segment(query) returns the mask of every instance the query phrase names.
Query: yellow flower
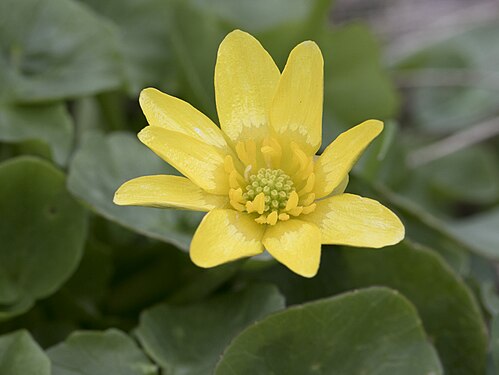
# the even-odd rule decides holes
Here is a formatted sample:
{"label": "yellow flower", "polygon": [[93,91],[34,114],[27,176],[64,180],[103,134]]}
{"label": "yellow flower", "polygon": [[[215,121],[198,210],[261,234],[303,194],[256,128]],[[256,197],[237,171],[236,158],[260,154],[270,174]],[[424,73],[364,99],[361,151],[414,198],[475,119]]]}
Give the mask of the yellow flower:
{"label": "yellow flower", "polygon": [[216,102],[221,128],[186,102],[151,88],[144,89],[140,96],[140,103],[149,125],[137,135],[142,142],[186,177],[164,175],[144,176],[126,182],[116,192],[114,202],[119,205],[132,205],[178,208],[208,212],[197,229],[190,247],[191,260],[198,266],[208,268],[240,258],[260,254],[266,249],[274,258],[302,276],[313,277],[317,272],[320,262],[321,244],[336,244],[377,248],[397,243],[404,238],[404,227],[396,215],[376,201],[358,196],[344,193],[351,168],[366,147],[383,129],[382,121],[368,120],[342,134],[325,149],[321,156],[315,157],[321,143],[323,92],[323,57],[315,42],[307,41],[296,46],[290,54],[282,74],[269,54],[254,37],[237,29],[225,37],[219,48],[215,70],[215,86]]}

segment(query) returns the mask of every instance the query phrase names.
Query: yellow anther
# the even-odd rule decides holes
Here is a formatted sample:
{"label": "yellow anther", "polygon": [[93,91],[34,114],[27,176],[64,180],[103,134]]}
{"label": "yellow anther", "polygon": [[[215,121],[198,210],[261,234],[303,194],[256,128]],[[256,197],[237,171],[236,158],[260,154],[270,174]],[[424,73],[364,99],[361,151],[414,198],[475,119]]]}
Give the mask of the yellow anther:
{"label": "yellow anther", "polygon": [[315,175],[316,174],[312,173],[308,176],[305,186],[298,192],[299,195],[303,195],[304,194],[309,193],[313,190],[315,183]]}
{"label": "yellow anther", "polygon": [[274,138],[272,137],[268,137],[269,144],[279,153],[280,156],[282,153],[282,148],[278,141]]}
{"label": "yellow anther", "polygon": [[236,145],[236,151],[237,155],[242,162],[247,165],[251,163],[250,162],[248,154],[246,150],[246,144],[240,141]]}
{"label": "yellow anther", "polygon": [[304,173],[308,176],[309,175],[313,172],[314,168],[314,162],[313,158],[310,158],[309,163],[305,169]]}
{"label": "yellow anther", "polygon": [[304,214],[308,214],[312,212],[316,209],[317,204],[316,203],[312,203],[311,205],[304,207],[303,206],[303,210],[302,213]]}
{"label": "yellow anther", "polygon": [[246,206],[241,203],[233,200],[230,200],[230,204],[237,210],[242,212],[246,210]]}
{"label": "yellow anther", "polygon": [[256,166],[256,144],[254,140],[248,140],[245,145],[246,153],[248,158],[248,162],[247,164]]}
{"label": "yellow anther", "polygon": [[302,171],[307,167],[309,163],[309,159],[305,153],[295,142],[291,142],[290,146],[294,156],[297,161],[299,165],[299,170]]}
{"label": "yellow anther", "polygon": [[285,210],[288,211],[289,211],[297,207],[299,199],[299,197],[295,190],[290,193],[290,195],[286,204]]}
{"label": "yellow anther", "polygon": [[240,188],[236,189],[230,189],[229,192],[229,196],[231,201],[239,202],[243,202],[244,200],[242,194],[242,189]]}
{"label": "yellow anther", "polygon": [[298,216],[302,213],[303,209],[303,207],[301,206],[299,206],[292,209],[293,210],[288,211],[289,214],[294,216]]}
{"label": "yellow anther", "polygon": [[277,152],[270,146],[265,146],[261,147],[261,152],[264,158],[266,166],[269,168],[275,167],[277,164]]}
{"label": "yellow anther", "polygon": [[274,154],[275,152],[275,150],[270,146],[262,146],[261,148],[261,152],[264,154]]}
{"label": "yellow anther", "polygon": [[265,209],[265,194],[262,192],[257,195],[253,201],[253,206],[254,210],[258,212],[259,214],[263,214],[263,213]]}
{"label": "yellow anther", "polygon": [[246,209],[248,213],[252,213],[256,211],[254,208],[253,202],[251,201],[247,201],[245,205]]}
{"label": "yellow anther", "polygon": [[267,218],[267,224],[274,225],[276,224],[278,219],[278,215],[277,211],[274,211],[268,215]]}
{"label": "yellow anther", "polygon": [[285,213],[280,213],[282,214],[279,214],[278,218],[280,219],[278,220],[284,221],[289,220],[290,216],[289,215]]}
{"label": "yellow anther", "polygon": [[234,168],[230,173],[229,178],[229,184],[231,188],[236,190],[245,185],[247,183],[246,182],[239,174]]}
{"label": "yellow anther", "polygon": [[226,155],[224,159],[224,168],[226,172],[230,174],[235,168],[232,157],[230,155]]}
{"label": "yellow anther", "polygon": [[256,222],[260,224],[266,224],[267,222],[267,217],[266,215],[262,215],[254,220],[256,221]]}
{"label": "yellow anther", "polygon": [[301,202],[303,206],[308,206],[314,202],[315,198],[315,193],[309,193],[303,200],[302,202]]}
{"label": "yellow anther", "polygon": [[250,164],[251,165],[247,165],[244,171],[244,178],[247,182],[249,179],[249,178],[251,171],[253,168],[254,167]]}

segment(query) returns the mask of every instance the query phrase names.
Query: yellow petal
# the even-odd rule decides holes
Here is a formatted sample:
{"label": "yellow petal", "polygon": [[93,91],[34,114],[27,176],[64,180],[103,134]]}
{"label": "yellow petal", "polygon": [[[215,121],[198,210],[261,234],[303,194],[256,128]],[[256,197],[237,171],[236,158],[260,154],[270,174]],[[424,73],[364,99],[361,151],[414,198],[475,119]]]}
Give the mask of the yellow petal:
{"label": "yellow petal", "polygon": [[321,234],[320,230],[316,225],[299,220],[293,219],[291,220],[278,222],[275,226],[268,227],[263,238],[263,243],[268,252],[277,260],[299,275],[306,277],[311,277],[315,276],[318,270],[320,262],[321,244]]}
{"label": "yellow petal", "polygon": [[383,122],[376,120],[368,120],[356,126],[341,134],[330,144],[316,161],[314,170],[316,177],[315,191],[317,199],[328,195],[336,188],[340,185],[352,168],[355,163],[369,144],[380,134],[383,129]]}
{"label": "yellow petal", "polygon": [[114,203],[120,205],[146,206],[164,208],[169,207],[200,211],[208,211],[218,207],[223,207],[228,201],[227,197],[208,193],[203,190],[186,178],[177,176],[165,175],[154,175],[135,178],[124,183],[116,192],[114,198]]}
{"label": "yellow petal", "polygon": [[404,226],[396,215],[377,201],[351,194],[341,194],[317,202],[316,210],[308,215],[303,215],[303,220],[315,223],[322,231],[322,242],[326,244],[337,244],[353,246],[378,248],[398,243],[404,238],[405,232]]}
{"label": "yellow petal", "polygon": [[336,195],[343,194],[345,191],[348,185],[349,181],[349,175],[347,174],[343,180],[341,182],[330,194],[332,195]]}
{"label": "yellow petal", "polygon": [[161,92],[154,88],[146,88],[141,92],[139,100],[141,107],[148,122],[152,126],[156,126],[165,128],[169,130],[181,133],[216,147],[225,149],[228,146],[222,132],[209,118],[186,102],[177,98]]}
{"label": "yellow petal", "polygon": [[263,252],[263,247],[261,241],[265,229],[265,225],[257,224],[249,215],[228,209],[214,209],[205,216],[196,231],[192,240],[190,251],[190,256],[193,262],[197,265],[204,268],[213,267],[234,260],[259,254]]}
{"label": "yellow petal", "polygon": [[269,54],[253,36],[240,30],[235,30],[227,35],[219,47],[215,71],[215,89],[217,110],[222,130],[235,144],[240,140],[252,139],[259,140],[267,134],[269,121],[268,116],[272,99],[274,95],[280,75],[279,70]]}
{"label": "yellow petal", "polygon": [[295,141],[309,155],[314,155],[321,145],[323,97],[323,59],[320,49],[314,42],[306,41],[295,47],[290,54],[279,83],[271,109],[270,119],[272,125],[279,137],[285,144],[290,141]]}
{"label": "yellow petal", "polygon": [[228,194],[229,187],[227,174],[224,168],[224,161],[225,155],[221,150],[181,133],[168,130],[162,127],[148,126],[141,131],[138,136],[141,141],[159,156],[170,164],[201,188],[213,194]]}

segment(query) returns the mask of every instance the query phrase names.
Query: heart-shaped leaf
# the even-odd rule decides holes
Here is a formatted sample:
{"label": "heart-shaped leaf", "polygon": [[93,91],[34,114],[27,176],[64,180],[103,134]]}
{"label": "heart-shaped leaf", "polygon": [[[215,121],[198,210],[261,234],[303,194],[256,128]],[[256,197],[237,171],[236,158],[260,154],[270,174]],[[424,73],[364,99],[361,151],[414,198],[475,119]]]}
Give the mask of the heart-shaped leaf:
{"label": "heart-shaped leaf", "polygon": [[212,372],[221,354],[232,338],[248,325],[268,314],[284,307],[284,300],[275,287],[266,285],[259,285],[241,292],[231,293],[205,302],[187,306],[171,306],[164,304],[153,308],[143,313],[137,332],[140,341],[146,351],[162,368],[165,373],[182,375],[205,375]]}
{"label": "heart-shaped leaf", "polygon": [[127,180],[143,175],[164,174],[177,174],[168,164],[157,157],[131,134],[122,132],[118,132],[107,136],[97,133],[89,135],[75,154],[71,163],[68,181],[68,187],[71,192],[91,206],[95,211],[105,217],[139,233],[173,244],[184,250],[188,250],[192,234],[201,217],[200,213],[140,207],[128,207],[118,206],[113,203],[113,196],[118,187]]}
{"label": "heart-shaped leaf", "polygon": [[37,299],[47,296],[54,292],[66,281],[76,268],[81,257],[86,234],[86,212],[72,197],[66,190],[64,174],[47,162],[29,157],[20,157],[0,164],[0,216],[2,220],[0,227],[0,236],[2,243],[0,250],[0,312],[4,315],[12,315],[19,312],[18,305],[24,306],[24,310]]}
{"label": "heart-shaped leaf", "polygon": [[285,374],[291,375],[314,374],[357,374],[412,375],[443,374],[436,351],[427,340],[416,311],[409,301],[395,291],[385,288],[370,288],[290,308],[267,317],[243,331],[228,347],[216,369],[216,375]]}
{"label": "heart-shaped leaf", "polygon": [[157,368],[137,346],[135,342],[125,334],[120,331],[113,329],[102,332],[76,332],[70,335],[68,339],[62,343],[50,348],[47,353],[52,363],[52,375],[85,375],[89,374],[96,375],[154,375],[158,374]]}

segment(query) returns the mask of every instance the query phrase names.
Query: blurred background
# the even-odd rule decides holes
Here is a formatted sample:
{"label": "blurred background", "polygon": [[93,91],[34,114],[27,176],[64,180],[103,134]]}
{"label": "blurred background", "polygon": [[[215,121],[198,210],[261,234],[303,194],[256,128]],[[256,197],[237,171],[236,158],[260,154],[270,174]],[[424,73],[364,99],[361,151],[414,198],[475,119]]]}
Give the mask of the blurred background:
{"label": "blurred background", "polygon": [[[499,245],[499,2],[492,0],[257,0],[253,1],[219,0],[1,0],[0,13],[0,334],[27,327],[44,348],[59,342],[75,329],[134,328],[142,310],[162,300],[180,304],[195,301],[253,278],[272,279],[246,275],[263,267],[259,262],[235,263],[204,272],[191,264],[186,251],[201,214],[132,207],[117,207],[111,202],[115,190],[123,181],[145,174],[176,173],[137,141],[135,134],[147,124],[137,103],[140,89],[151,86],[188,101],[217,122],[213,88],[213,72],[218,45],[226,34],[237,27],[255,35],[282,68],[293,45],[310,38],[320,45],[325,59],[325,81],[323,147],[341,132],[371,117],[385,121],[385,129],[356,167],[348,191],[376,198],[398,213],[406,225],[408,239],[437,253],[467,284],[479,304],[487,325],[499,315],[498,279]],[[489,374],[494,371],[489,349]],[[328,272],[327,254],[322,277]],[[473,336],[465,339],[475,348]],[[490,336],[499,337],[499,328]]]}

